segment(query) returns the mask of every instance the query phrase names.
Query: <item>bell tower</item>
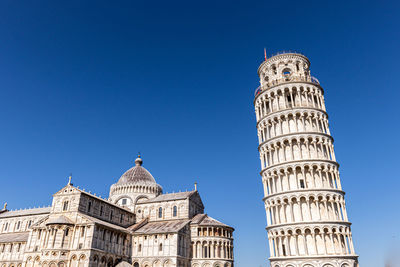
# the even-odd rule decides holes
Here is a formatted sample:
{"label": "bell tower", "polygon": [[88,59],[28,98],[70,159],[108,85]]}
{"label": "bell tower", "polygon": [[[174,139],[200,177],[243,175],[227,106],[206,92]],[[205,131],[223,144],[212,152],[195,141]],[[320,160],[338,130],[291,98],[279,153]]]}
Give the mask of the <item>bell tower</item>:
{"label": "bell tower", "polygon": [[329,130],[328,118],[324,101],[324,91],[318,80],[310,75],[310,62],[308,58],[298,53],[282,53],[265,60],[258,68],[260,86],[256,89],[254,102],[256,115],[259,144],[258,148],[261,162],[261,174],[264,191],[264,201],[267,218],[267,227],[271,267],[299,266],[304,267],[358,267],[358,257],[354,250],[351,227],[346,211],[345,200],[339,177],[339,165],[335,159],[333,140]]}

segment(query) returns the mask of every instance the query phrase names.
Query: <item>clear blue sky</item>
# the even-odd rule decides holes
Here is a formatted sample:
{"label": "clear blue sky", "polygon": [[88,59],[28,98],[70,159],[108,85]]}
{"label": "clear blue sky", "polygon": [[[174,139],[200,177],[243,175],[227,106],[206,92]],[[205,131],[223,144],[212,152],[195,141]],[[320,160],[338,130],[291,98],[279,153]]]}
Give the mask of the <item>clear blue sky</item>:
{"label": "clear blue sky", "polygon": [[235,227],[235,247],[236,267],[267,266],[266,218],[262,200],[262,190],[252,94],[258,85],[257,69],[263,58],[264,46],[269,53],[292,49],[303,52],[311,61],[311,72],[323,85],[342,178],[356,249],[363,267],[383,266],[386,257],[391,257],[400,241],[399,174],[399,80],[399,1],[109,1],[19,1],[5,0],[0,2],[0,202],[8,201],[10,209],[51,204],[51,195],[67,183],[67,177],[72,171],[74,184],[107,197],[109,188],[132,165],[138,151],[142,152],[145,166],[168,192],[191,189],[197,180],[208,214]]}

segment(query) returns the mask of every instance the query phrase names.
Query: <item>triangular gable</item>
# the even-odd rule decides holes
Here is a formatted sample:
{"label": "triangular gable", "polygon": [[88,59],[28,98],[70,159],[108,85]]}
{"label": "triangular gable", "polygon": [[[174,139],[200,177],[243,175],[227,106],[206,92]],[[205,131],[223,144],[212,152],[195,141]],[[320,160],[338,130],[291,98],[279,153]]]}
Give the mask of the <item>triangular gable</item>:
{"label": "triangular gable", "polygon": [[199,192],[197,191],[192,191],[194,192],[190,195],[189,200],[199,204],[204,210],[204,205],[200,196]]}
{"label": "triangular gable", "polygon": [[75,187],[71,184],[68,184],[61,189],[55,193],[54,192],[53,197],[57,195],[62,195],[66,194],[70,195],[69,194],[79,193],[83,192],[81,190]]}

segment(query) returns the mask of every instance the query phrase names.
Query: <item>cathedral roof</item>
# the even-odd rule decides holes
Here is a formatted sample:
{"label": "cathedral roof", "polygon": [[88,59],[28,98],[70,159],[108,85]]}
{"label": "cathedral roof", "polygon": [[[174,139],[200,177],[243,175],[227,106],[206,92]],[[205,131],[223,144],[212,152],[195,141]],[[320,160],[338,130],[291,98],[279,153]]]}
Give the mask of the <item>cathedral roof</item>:
{"label": "cathedral roof", "polygon": [[15,233],[12,233],[0,234],[0,243],[4,243],[19,242],[25,242],[27,241],[29,236],[29,232],[19,232]]}
{"label": "cathedral roof", "polygon": [[46,214],[50,213],[51,207],[41,207],[43,208],[38,208],[19,210],[7,211],[0,214],[0,218],[14,217],[21,216],[26,216],[35,215]]}
{"label": "cathedral roof", "polygon": [[197,214],[192,220],[192,224],[197,224],[201,226],[217,226],[226,227],[233,228],[211,217],[206,214]]}
{"label": "cathedral roof", "polygon": [[55,224],[70,224],[70,225],[74,224],[71,220],[66,217],[62,215],[59,216],[55,218],[52,218],[46,221],[46,225]]}
{"label": "cathedral roof", "polygon": [[143,162],[143,161],[139,156],[135,161],[135,166],[130,169],[127,171],[122,175],[117,183],[118,185],[125,184],[129,184],[152,185],[156,185],[156,182],[154,178],[149,171],[148,171],[143,167],[141,166]]}
{"label": "cathedral roof", "polygon": [[147,234],[168,233],[175,233],[179,231],[191,221],[189,220],[173,220],[171,221],[164,221],[152,222],[146,223],[138,228],[134,226],[130,229],[134,231],[134,233],[141,234]]}
{"label": "cathedral roof", "polygon": [[127,231],[126,228],[123,227],[110,222],[104,221],[100,219],[88,215],[86,214],[80,213],[78,214],[85,218],[94,223],[101,225],[110,229],[114,229],[122,231]]}
{"label": "cathedral roof", "polygon": [[160,202],[176,200],[186,199],[193,195],[193,194],[197,192],[198,191],[190,191],[186,192],[181,192],[175,193],[163,194],[151,199],[141,202],[141,204],[144,203],[149,203]]}

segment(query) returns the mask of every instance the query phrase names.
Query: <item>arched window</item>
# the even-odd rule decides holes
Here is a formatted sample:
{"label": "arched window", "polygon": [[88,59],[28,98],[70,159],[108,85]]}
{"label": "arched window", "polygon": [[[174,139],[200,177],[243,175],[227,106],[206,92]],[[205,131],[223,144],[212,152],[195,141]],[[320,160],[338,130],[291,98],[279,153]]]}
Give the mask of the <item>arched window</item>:
{"label": "arched window", "polygon": [[174,206],[173,209],[173,217],[176,217],[177,215],[177,206]]}
{"label": "arched window", "polygon": [[163,212],[162,207],[160,207],[158,213],[158,217],[161,218],[162,218],[162,214]]}
{"label": "arched window", "polygon": [[135,267],[139,267],[139,263],[137,262],[135,262],[133,266]]}
{"label": "arched window", "polygon": [[69,202],[68,201],[64,201],[63,206],[63,211],[67,211],[68,210],[68,206]]}

